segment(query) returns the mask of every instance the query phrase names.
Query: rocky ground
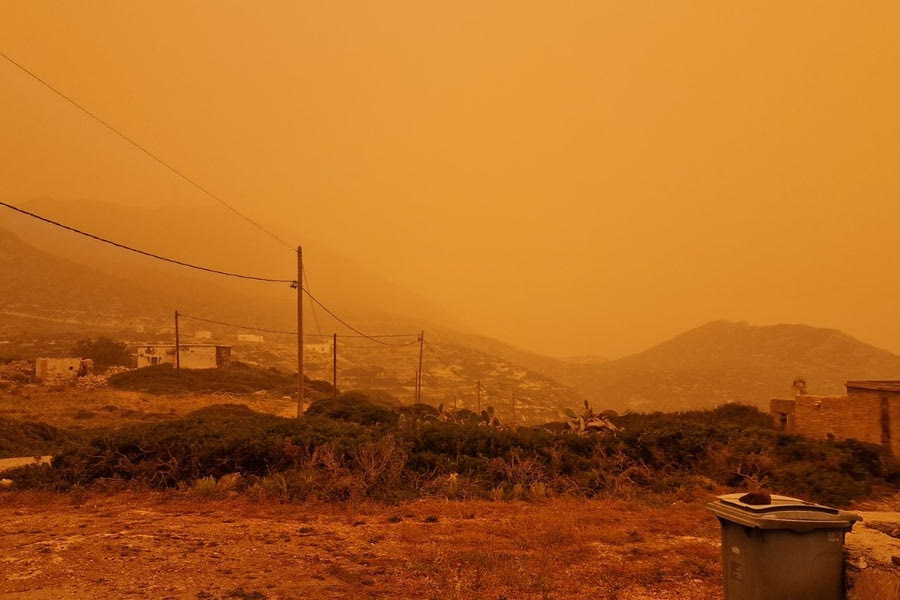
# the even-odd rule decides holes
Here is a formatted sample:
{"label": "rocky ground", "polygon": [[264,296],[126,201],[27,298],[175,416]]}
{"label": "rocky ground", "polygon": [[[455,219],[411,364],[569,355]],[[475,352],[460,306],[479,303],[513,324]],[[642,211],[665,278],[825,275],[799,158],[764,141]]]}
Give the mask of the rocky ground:
{"label": "rocky ground", "polygon": [[13,492],[0,493],[0,594],[10,598],[282,598],[476,598],[509,599],[577,598],[705,600],[721,597],[718,525],[701,503],[683,504],[559,499],[535,503],[425,500],[399,504],[313,505],[260,502],[243,496],[216,500],[198,498],[189,493],[129,492],[60,495]]}

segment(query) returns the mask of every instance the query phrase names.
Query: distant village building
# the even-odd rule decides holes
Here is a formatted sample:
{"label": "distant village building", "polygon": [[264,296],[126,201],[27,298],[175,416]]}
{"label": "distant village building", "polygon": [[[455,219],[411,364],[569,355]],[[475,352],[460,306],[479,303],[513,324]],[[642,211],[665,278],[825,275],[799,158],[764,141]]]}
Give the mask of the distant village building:
{"label": "distant village building", "polygon": [[256,334],[238,334],[237,338],[239,342],[261,343],[264,341],[262,335]]}
{"label": "distant village building", "polygon": [[896,456],[900,456],[900,381],[846,381],[847,394],[839,396],[819,396],[806,394],[805,381],[795,380],[793,399],[772,399],[770,405],[770,412],[776,424],[784,431],[819,438],[842,439],[854,438],[860,441],[886,446]]}
{"label": "distant village building", "polygon": [[304,343],[304,350],[311,353],[326,354],[331,354],[333,350],[332,342],[328,342],[320,343]]}
{"label": "distant village building", "polygon": [[[230,364],[232,346],[209,344],[179,344],[180,364],[181,368],[194,369],[225,368]],[[143,345],[137,349],[137,368],[163,364],[176,364],[176,346],[172,344]]]}
{"label": "distant village building", "polygon": [[80,377],[88,376],[93,374],[93,361],[90,359],[76,358],[38,358],[35,362],[35,379],[40,382],[47,384],[72,382],[76,380]]}
{"label": "distant village building", "polygon": [[195,331],[194,338],[197,339],[208,340],[212,338],[212,331],[207,331],[202,330],[200,331]]}

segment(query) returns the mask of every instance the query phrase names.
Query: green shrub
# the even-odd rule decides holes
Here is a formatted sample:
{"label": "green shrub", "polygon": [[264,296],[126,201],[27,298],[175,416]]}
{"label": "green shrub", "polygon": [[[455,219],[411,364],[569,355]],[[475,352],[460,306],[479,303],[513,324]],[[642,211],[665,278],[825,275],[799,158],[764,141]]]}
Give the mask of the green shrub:
{"label": "green shrub", "polygon": [[0,458],[30,456],[52,454],[77,438],[76,434],[39,422],[25,422],[0,417]]}
{"label": "green shrub", "polygon": [[[263,496],[287,500],[345,500],[362,497],[394,498],[427,493],[456,497],[538,498],[561,493],[631,495],[648,492],[670,493],[700,487],[706,492],[718,485],[741,489],[762,488],[836,506],[880,491],[900,488],[900,466],[882,447],[854,441],[814,440],[755,425],[753,412],[735,407],[709,412],[623,416],[633,427],[615,435],[583,437],[539,427],[501,428],[488,426],[480,421],[444,421],[423,406],[402,413],[356,392],[314,402],[303,419],[286,419],[253,411],[242,405],[212,405],[170,422],[132,425],[118,430],[98,429],[81,439],[76,437],[53,461],[53,469],[24,469],[16,485],[63,489],[99,482],[135,481],[158,487],[192,488],[199,494],[218,495],[239,485]],[[61,443],[66,434],[39,424],[28,427],[0,420],[0,443],[15,444],[13,436],[28,431],[28,448]]]}
{"label": "green shrub", "polygon": [[120,342],[107,337],[99,337],[95,339],[86,338],[77,341],[72,350],[73,356],[92,359],[95,371],[99,373],[104,371],[111,366],[130,366],[134,364],[134,359],[124,342]]}
{"label": "green shrub", "polygon": [[306,416],[319,416],[366,425],[395,424],[400,416],[388,406],[378,401],[373,401],[370,396],[363,393],[354,391],[338,395],[337,398],[324,397],[312,402],[306,411]]}
{"label": "green shrub", "polygon": [[[296,394],[297,379],[295,375],[290,375],[277,370],[256,367],[233,361],[228,367],[212,369],[180,369],[180,373],[170,364],[161,364],[115,374],[108,379],[110,386],[120,389],[157,394],[170,394],[187,392],[249,394],[261,390],[271,391],[283,395]],[[316,389],[324,387],[320,383],[314,382],[306,378],[305,382],[315,396],[321,395]]]}

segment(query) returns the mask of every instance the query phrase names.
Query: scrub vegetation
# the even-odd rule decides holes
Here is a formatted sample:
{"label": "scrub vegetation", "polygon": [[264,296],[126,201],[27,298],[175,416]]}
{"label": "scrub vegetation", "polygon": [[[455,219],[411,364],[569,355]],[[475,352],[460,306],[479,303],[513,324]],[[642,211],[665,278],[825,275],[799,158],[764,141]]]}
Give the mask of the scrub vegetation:
{"label": "scrub vegetation", "polygon": [[612,427],[580,432],[564,422],[532,427],[506,427],[489,411],[456,413],[426,406],[402,407],[358,392],[314,401],[303,419],[283,418],[234,404],[209,406],[170,420],[86,429],[68,439],[33,425],[34,453],[46,447],[48,435],[63,447],[49,468],[27,467],[11,474],[18,486],[63,490],[98,485],[148,485],[155,488],[191,490],[202,495],[246,494],[263,499],[339,501],[371,499],[392,501],[431,496],[461,499],[524,500],[561,496],[593,498],[714,491],[722,488],[763,489],[833,505],[845,505],[853,500],[895,491],[900,483],[900,466],[879,447],[854,441],[813,440],[776,431],[768,417],[752,407],[731,404],[709,411],[604,416]]}

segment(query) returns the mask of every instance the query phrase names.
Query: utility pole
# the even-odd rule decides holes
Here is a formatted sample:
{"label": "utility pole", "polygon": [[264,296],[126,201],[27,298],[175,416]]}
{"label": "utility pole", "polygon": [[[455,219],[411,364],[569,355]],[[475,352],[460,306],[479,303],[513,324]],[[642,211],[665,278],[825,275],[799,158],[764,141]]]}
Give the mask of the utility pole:
{"label": "utility pole", "polygon": [[176,367],[176,375],[180,377],[180,347],[179,324],[179,312],[175,309],[175,345]]}
{"label": "utility pole", "polygon": [[297,268],[298,272],[297,279],[297,337],[298,351],[297,355],[298,371],[298,392],[297,417],[302,418],[304,409],[304,388],[303,333],[303,273],[302,246],[297,246]]}
{"label": "utility pole", "polygon": [[420,332],[419,343],[420,347],[419,356],[419,363],[417,381],[417,385],[416,404],[421,404],[422,376],[423,347],[424,345],[424,331]]}
{"label": "utility pole", "polygon": [[476,384],[477,396],[476,394],[477,401],[477,405],[476,403],[477,411],[476,411],[480,416],[481,410],[481,384],[480,380],[477,380]]}
{"label": "utility pole", "polygon": [[333,399],[336,400],[337,398],[337,335],[335,332],[333,335]]}

